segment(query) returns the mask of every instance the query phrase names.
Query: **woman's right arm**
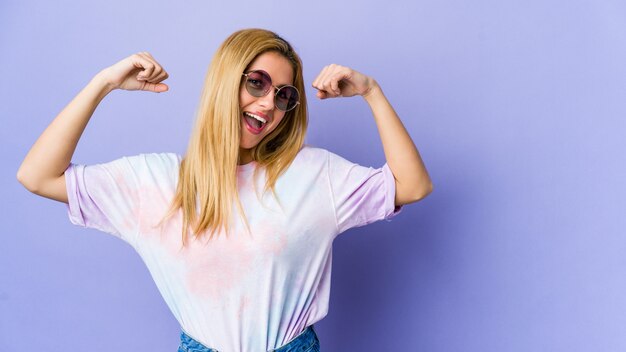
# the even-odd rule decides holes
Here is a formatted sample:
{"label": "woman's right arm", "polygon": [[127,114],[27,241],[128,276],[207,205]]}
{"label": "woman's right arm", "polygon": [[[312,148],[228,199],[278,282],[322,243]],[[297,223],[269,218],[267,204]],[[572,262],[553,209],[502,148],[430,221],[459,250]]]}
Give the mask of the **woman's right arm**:
{"label": "woman's right arm", "polygon": [[128,57],[98,73],[88,84],[58,115],[44,131],[31,148],[22,163],[17,173],[17,178],[22,185],[30,191],[38,195],[66,203],[68,200],[64,173],[69,165],[78,142],[90,118],[98,105],[106,95],[114,89],[141,90],[156,92],[163,92],[168,90],[168,86],[160,82],[168,78],[168,74],[148,52],[142,52]]}

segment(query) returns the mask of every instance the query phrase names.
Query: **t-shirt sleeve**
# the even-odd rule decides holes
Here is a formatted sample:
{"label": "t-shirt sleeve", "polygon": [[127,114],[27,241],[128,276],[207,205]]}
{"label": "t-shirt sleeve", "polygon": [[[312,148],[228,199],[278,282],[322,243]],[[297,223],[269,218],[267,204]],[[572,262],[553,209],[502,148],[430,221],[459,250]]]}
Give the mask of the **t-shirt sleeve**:
{"label": "t-shirt sleeve", "polygon": [[387,163],[377,169],[362,166],[351,162],[335,154],[328,152],[328,172],[333,203],[335,210],[338,234],[351,228],[361,226],[384,219],[389,220],[401,211],[401,206],[395,207],[395,179]]}
{"label": "t-shirt sleeve", "polygon": [[90,165],[70,164],[65,173],[68,201],[67,208],[70,222],[76,225],[99,230],[116,236],[133,245],[138,232],[139,212],[141,205],[139,187],[139,178],[137,174],[137,164],[143,156],[134,156],[132,157],[125,157],[106,163]]}

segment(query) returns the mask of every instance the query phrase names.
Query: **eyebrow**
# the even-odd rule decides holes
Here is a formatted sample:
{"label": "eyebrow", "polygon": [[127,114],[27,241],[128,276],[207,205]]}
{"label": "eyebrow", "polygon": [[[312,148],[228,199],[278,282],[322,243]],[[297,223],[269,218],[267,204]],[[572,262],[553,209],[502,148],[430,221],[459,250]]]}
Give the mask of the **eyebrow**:
{"label": "eyebrow", "polygon": [[[265,69],[259,68],[250,68],[246,70],[245,69],[244,73],[248,73],[254,71],[263,71],[267,73],[270,77],[272,79],[272,83],[274,83],[273,79],[275,78],[269,74]],[[295,85],[295,82],[291,83],[289,83],[275,84],[276,87],[280,88],[284,86],[293,85]]]}

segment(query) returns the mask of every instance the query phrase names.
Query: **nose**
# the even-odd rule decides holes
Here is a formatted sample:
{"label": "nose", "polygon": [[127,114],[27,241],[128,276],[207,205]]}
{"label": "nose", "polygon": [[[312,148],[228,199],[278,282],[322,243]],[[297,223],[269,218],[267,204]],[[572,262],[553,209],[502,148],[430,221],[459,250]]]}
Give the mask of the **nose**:
{"label": "nose", "polygon": [[265,109],[269,110],[273,110],[274,108],[274,102],[276,91],[277,90],[273,87],[272,87],[269,92],[265,95],[261,97],[257,98],[260,105]]}

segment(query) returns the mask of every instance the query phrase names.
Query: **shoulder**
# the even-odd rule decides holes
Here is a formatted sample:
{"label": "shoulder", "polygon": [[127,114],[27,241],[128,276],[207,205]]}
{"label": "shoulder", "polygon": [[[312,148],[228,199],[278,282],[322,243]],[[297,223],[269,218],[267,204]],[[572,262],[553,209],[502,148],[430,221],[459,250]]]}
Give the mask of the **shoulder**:
{"label": "shoulder", "polygon": [[169,153],[165,152],[163,153],[143,153],[130,158],[134,158],[135,162],[139,163],[143,163],[150,167],[178,167],[183,157],[175,153]]}
{"label": "shoulder", "polygon": [[291,180],[301,180],[313,177],[318,177],[323,174],[324,174],[327,166],[329,152],[327,150],[309,145],[304,145],[298,152],[294,159],[289,166],[284,175],[287,178]]}
{"label": "shoulder", "polygon": [[135,155],[123,156],[118,159],[113,161],[113,163],[124,164],[133,168],[158,168],[163,167],[174,166],[180,164],[181,157],[175,153],[141,153]]}
{"label": "shoulder", "polygon": [[294,164],[300,166],[307,166],[311,167],[315,166],[327,169],[349,169],[359,165],[348,160],[343,157],[328,150],[308,145],[305,145],[300,151],[294,160]]}
{"label": "shoulder", "polygon": [[112,162],[122,171],[130,172],[139,178],[152,177],[157,177],[164,175],[168,177],[172,175],[176,175],[181,161],[181,156],[175,153],[142,153],[135,155],[122,157]]}
{"label": "shoulder", "polygon": [[308,163],[320,163],[330,167],[340,166],[343,167],[351,167],[357,165],[353,162],[331,151],[325,149],[312,146],[306,144],[301,150],[296,158]]}
{"label": "shoulder", "polygon": [[325,163],[329,156],[330,152],[327,150],[309,145],[304,145],[300,150],[297,155],[294,161],[295,162],[309,164],[321,163]]}

